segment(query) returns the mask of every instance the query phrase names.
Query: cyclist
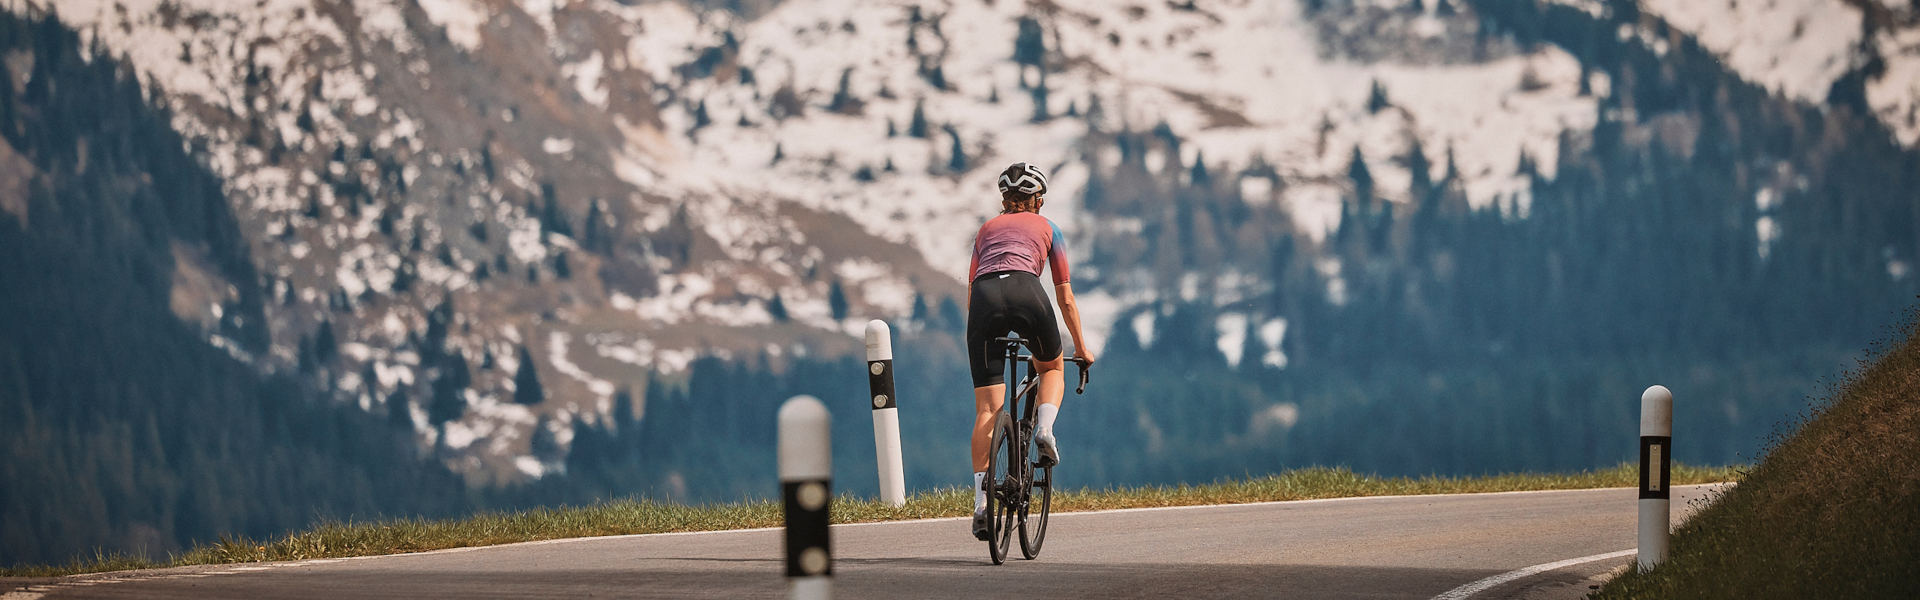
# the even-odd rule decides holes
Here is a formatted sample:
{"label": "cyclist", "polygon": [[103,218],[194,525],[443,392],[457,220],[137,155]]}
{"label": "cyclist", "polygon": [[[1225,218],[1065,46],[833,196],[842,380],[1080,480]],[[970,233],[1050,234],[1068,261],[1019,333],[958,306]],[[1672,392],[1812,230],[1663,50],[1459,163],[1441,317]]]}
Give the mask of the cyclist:
{"label": "cyclist", "polygon": [[1001,172],[997,184],[1002,197],[1002,214],[988,221],[977,233],[969,273],[969,297],[966,336],[976,408],[971,444],[975,499],[973,529],[976,537],[984,541],[988,535],[985,486],[991,430],[1005,395],[1002,356],[990,341],[1012,330],[1028,341],[1040,374],[1035,438],[1043,466],[1058,463],[1057,443],[1052,429],[1065,389],[1061,341],[1055,315],[1039,278],[1043,268],[1050,268],[1057,302],[1080,357],[1091,365],[1093,354],[1084,343],[1079,315],[1070,284],[1066,242],[1057,226],[1039,214],[1047,187],[1044,172],[1029,163],[1018,162]]}

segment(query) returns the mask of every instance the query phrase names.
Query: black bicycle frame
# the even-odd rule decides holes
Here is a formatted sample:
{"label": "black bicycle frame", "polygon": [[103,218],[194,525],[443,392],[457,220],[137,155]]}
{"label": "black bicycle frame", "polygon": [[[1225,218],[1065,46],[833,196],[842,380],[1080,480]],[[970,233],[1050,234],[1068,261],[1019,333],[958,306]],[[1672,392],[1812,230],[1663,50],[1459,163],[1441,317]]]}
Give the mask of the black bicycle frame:
{"label": "black bicycle frame", "polygon": [[[1005,400],[1006,408],[1019,426],[1031,428],[1037,407],[1037,399],[1021,408],[1019,398],[1027,397],[1036,390],[1038,374],[1030,362],[1025,377],[1021,377],[1018,384],[1012,384],[1010,376],[1007,382],[1008,395]],[[1019,353],[1027,341],[1022,338],[1016,337],[1000,337],[992,340],[1003,348],[1003,372],[1011,376],[1018,373],[1018,363],[1029,361],[1033,356]],[[1079,379],[1075,394],[1083,393],[1089,379],[1088,369],[1085,363],[1076,358],[1062,357],[1079,366]],[[1026,438],[1027,431],[1023,429],[1021,439]]]}

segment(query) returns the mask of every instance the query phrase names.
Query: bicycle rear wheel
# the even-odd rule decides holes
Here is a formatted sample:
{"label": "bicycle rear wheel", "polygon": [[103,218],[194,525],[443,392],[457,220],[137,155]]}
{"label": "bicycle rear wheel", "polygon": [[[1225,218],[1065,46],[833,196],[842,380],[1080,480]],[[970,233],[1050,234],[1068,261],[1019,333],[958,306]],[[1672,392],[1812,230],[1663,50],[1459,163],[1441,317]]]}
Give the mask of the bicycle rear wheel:
{"label": "bicycle rear wheel", "polygon": [[[1020,522],[1021,547],[1024,558],[1033,559],[1037,557],[1044,542],[1047,528],[1052,488],[1051,467],[1038,467],[1033,460],[1023,461],[1028,467],[1027,481],[1031,482],[1026,504],[1027,508],[1025,518]],[[1036,451],[1028,456],[1038,456]]]}
{"label": "bicycle rear wheel", "polygon": [[1019,466],[1022,462],[1010,417],[1001,412],[994,427],[989,452],[987,506],[989,534],[987,542],[992,563],[998,565],[1004,562],[1010,545],[1015,519],[1022,503]]}

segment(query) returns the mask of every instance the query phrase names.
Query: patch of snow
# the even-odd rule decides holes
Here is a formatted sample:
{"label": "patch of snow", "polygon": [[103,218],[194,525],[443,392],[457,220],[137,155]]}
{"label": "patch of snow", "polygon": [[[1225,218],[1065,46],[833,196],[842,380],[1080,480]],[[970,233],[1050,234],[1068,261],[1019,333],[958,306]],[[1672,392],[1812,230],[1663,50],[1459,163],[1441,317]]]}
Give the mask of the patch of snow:
{"label": "patch of snow", "polygon": [[1285,318],[1275,318],[1261,325],[1259,332],[1262,342],[1267,349],[1262,358],[1263,364],[1277,368],[1285,368],[1288,363],[1288,358],[1281,349],[1288,323]]}
{"label": "patch of snow", "polygon": [[1894,131],[1897,139],[1903,144],[1909,146],[1920,144],[1920,26],[1880,32],[1875,41],[1878,52],[1884,58],[1886,70],[1881,76],[1866,83],[1866,91],[1869,104],[1881,121]]}
{"label": "patch of snow", "polygon": [[408,30],[403,16],[397,3],[377,2],[361,2],[354,5],[360,12],[360,19],[362,26],[367,32],[392,43],[395,51],[401,54],[412,53],[415,49],[411,34]]}
{"label": "patch of snow", "polygon": [[1863,15],[1859,8],[1843,0],[1642,0],[1644,11],[1660,16],[1671,25],[1694,36],[1704,48],[1720,56],[1727,65],[1747,79],[1794,99],[1817,104],[1824,103],[1833,82],[1855,66],[1855,49],[1860,41]]}
{"label": "patch of snow", "polygon": [[606,108],[609,94],[609,90],[603,81],[604,73],[604,60],[601,52],[595,51],[584,61],[564,66],[561,75],[572,80],[579,95],[590,104],[597,107]]}
{"label": "patch of snow", "polygon": [[615,387],[611,382],[597,378],[569,360],[567,355],[572,336],[564,332],[554,331],[549,334],[548,359],[556,371],[583,383],[594,394],[604,400],[615,392]]}
{"label": "patch of snow", "polygon": [[1154,327],[1157,315],[1151,311],[1145,311],[1133,317],[1130,324],[1142,348],[1151,348],[1154,332]]}
{"label": "patch of snow", "polygon": [[1248,317],[1241,313],[1225,313],[1218,316],[1215,322],[1215,328],[1217,335],[1216,347],[1231,366],[1238,366],[1243,358],[1244,343],[1246,338]]}
{"label": "patch of snow", "polygon": [[1299,406],[1293,403],[1282,402],[1271,405],[1264,409],[1255,413],[1249,425],[1249,434],[1258,437],[1269,435],[1276,430],[1283,431],[1290,429],[1299,421]]}
{"label": "patch of snow", "polygon": [[481,42],[479,29],[488,19],[485,9],[475,5],[469,0],[415,0],[431,21],[444,29],[449,41],[468,52],[477,51]]}
{"label": "patch of snow", "polygon": [[448,448],[458,450],[472,445],[474,441],[480,437],[475,425],[471,425],[463,421],[448,421],[443,427],[443,441]]}

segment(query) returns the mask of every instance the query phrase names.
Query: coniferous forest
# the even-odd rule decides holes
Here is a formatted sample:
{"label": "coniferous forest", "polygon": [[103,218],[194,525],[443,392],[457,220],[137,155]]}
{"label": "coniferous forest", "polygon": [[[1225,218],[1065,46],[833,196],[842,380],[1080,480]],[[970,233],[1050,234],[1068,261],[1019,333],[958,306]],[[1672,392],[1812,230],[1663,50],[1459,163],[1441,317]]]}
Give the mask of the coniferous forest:
{"label": "coniferous forest", "polygon": [[[0,564],[64,561],[100,549],[159,554],[227,534],[268,535],[323,517],[453,513],[469,507],[462,480],[418,452],[379,417],[322,403],[309,382],[284,375],[262,375],[242,358],[266,346],[259,279],[218,180],[191,156],[163,113],[151,109],[147,90],[118,62],[88,55],[75,34],[55,20],[28,20],[0,13],[0,53],[30,52],[32,73],[15,76],[0,60],[0,156],[10,172],[28,175],[6,194],[22,193],[23,211],[0,212],[0,414]],[[205,332],[181,322],[169,308],[171,283],[188,260],[238,288],[216,330],[239,346],[230,351],[210,345]]]}
{"label": "coniferous forest", "polygon": [[[1321,239],[1303,234],[1284,209],[1241,200],[1242,179],[1289,185],[1271,165],[1147,159],[1180,155],[1181,132],[1162,126],[1091,129],[1082,145],[1094,176],[1077,194],[1095,224],[1137,219],[1140,229],[1098,229],[1074,241],[1076,290],[1153,290],[1160,301],[1119,316],[1086,396],[1069,396],[1060,421],[1064,486],[1199,482],[1322,464],[1392,475],[1586,469],[1632,458],[1640,389],[1658,382],[1676,391],[1675,458],[1692,463],[1746,463],[1914,303],[1920,253],[1919,161],[1864,111],[1860,78],[1842,78],[1822,107],[1795,102],[1743,81],[1683,34],[1661,55],[1615,32],[1641,17],[1622,1],[1605,20],[1575,8],[1520,0],[1469,0],[1485,37],[1505,43],[1558,45],[1607,78],[1593,130],[1563,133],[1552,169],[1521,159],[1532,192],[1474,207],[1466,199],[1448,148],[1413,148],[1396,162],[1417,172],[1407,190],[1377,190],[1365,158],[1354,152],[1339,227]],[[31,74],[0,73],[0,172],[17,172],[0,223],[0,564],[60,561],[99,548],[159,554],[230,533],[266,535],[329,518],[457,514],[483,508],[578,503],[641,494],[696,502],[772,495],[774,410],[791,394],[815,394],[833,406],[837,488],[874,493],[872,446],[861,357],[703,359],[617,395],[612,420],[575,423],[567,446],[534,446],[565,466],[563,473],[508,489],[473,489],[416,445],[407,426],[333,400],[313,377],[260,372],[246,357],[266,350],[261,280],[220,185],[150,101],[156,91],[54,20],[0,15],[0,52],[32,55]],[[970,408],[955,298],[918,298],[913,316],[896,322],[896,367],[910,489],[962,484]],[[182,323],[168,307],[182,270],[209,271],[235,288],[212,327]],[[1280,365],[1265,360],[1261,325],[1285,320]],[[1220,348],[1222,322],[1241,324],[1245,346],[1231,362]],[[1376,89],[1377,102],[1390,107],[1395,90]]]}

